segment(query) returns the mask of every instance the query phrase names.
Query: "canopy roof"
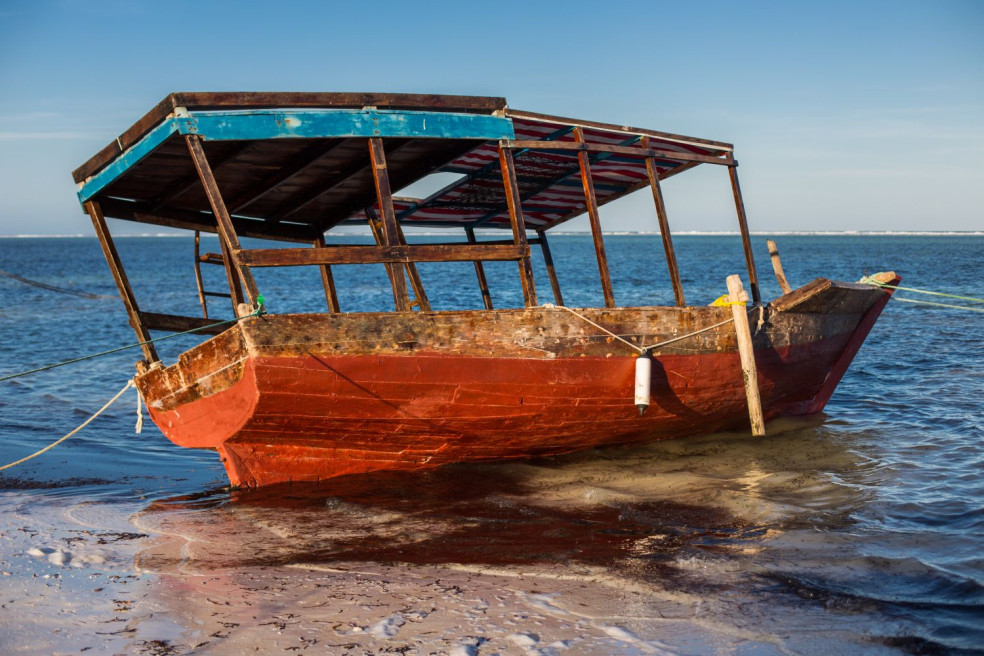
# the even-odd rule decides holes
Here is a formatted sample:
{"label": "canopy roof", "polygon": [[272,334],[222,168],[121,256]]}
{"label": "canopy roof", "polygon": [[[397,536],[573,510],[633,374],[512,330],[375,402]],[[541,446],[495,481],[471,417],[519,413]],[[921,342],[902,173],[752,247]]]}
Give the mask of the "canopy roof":
{"label": "canopy roof", "polygon": [[199,135],[220,190],[240,235],[308,241],[339,224],[366,222],[364,210],[378,203],[366,138],[382,137],[391,188],[397,191],[433,173],[453,174],[452,182],[428,198],[394,198],[397,219],[406,226],[511,227],[498,153],[500,143],[512,149],[524,220],[529,229],[546,230],[586,211],[578,153],[587,151],[598,206],[649,184],[647,158],[661,180],[704,162],[732,164],[730,144],[647,130],[551,116],[509,109],[504,98],[400,94],[327,93],[172,93],[122,135],[73,172],[81,201],[99,201],[106,216],[160,225],[214,230],[215,221],[183,135]]}

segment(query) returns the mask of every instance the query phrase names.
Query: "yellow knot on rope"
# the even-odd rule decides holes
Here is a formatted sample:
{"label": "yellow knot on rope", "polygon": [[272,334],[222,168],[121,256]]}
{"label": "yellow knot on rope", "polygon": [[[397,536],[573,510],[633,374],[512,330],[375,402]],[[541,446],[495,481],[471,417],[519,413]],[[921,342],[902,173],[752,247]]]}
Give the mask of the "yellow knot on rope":
{"label": "yellow knot on rope", "polygon": [[729,295],[726,294],[719,297],[712,302],[709,306],[720,307],[742,306],[746,306],[748,302],[742,301],[729,301]]}

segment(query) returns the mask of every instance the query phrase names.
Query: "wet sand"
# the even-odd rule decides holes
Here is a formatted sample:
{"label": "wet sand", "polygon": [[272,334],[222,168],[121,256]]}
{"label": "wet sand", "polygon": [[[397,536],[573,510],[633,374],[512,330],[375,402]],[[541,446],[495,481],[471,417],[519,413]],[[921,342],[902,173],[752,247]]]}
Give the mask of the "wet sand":
{"label": "wet sand", "polygon": [[822,472],[863,469],[866,458],[818,429],[815,421],[772,425],[765,441],[737,434],[661,443],[632,451],[602,451],[528,462],[454,466],[431,472],[350,477],[317,487],[287,487],[256,492],[218,491],[160,500],[97,498],[49,490],[20,490],[10,478],[2,495],[0,652],[15,654],[67,653],[230,654],[254,653],[411,654],[680,654],[895,653],[911,647],[873,607],[833,594],[821,594],[773,567],[784,549],[798,550],[801,569],[818,562],[828,569],[837,545],[825,539],[813,545],[810,536],[863,501],[863,492]]}

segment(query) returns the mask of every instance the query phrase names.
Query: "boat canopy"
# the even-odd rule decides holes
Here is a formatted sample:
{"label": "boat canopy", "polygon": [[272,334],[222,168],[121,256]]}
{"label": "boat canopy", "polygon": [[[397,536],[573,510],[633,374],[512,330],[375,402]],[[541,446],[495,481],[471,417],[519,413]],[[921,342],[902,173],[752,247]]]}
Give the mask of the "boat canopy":
{"label": "boat canopy", "polygon": [[[217,223],[207,189],[203,185],[186,137],[197,137],[238,235],[310,243],[338,224],[365,224],[373,213],[382,213],[369,141],[377,137],[382,146],[390,189],[397,191],[439,172],[449,183],[425,198],[392,197],[392,206],[397,222],[405,227],[511,228],[510,192],[503,183],[501,151],[510,151],[523,226],[541,233],[598,206],[705,162],[734,167],[731,144],[641,129],[559,117],[511,109],[503,98],[436,95],[345,93],[174,93],[74,172],[80,203],[97,203],[106,217],[216,233]],[[593,201],[585,191],[585,169],[593,186]]]}
{"label": "boat canopy", "polygon": [[[525,308],[539,305],[531,261],[531,245],[540,246],[557,306],[564,303],[545,232],[583,213],[588,213],[605,307],[617,307],[605,252],[598,207],[646,186],[651,189],[676,305],[686,305],[660,186],[661,180],[704,163],[726,167],[734,194],[753,302],[760,300],[749,234],[731,144],[653,131],[509,109],[504,98],[432,95],[338,93],[174,93],[73,173],[82,206],[90,217],[148,363],[158,362],[149,330],[217,332],[226,328],[211,318],[205,296],[228,296],[238,317],[250,316],[264,305],[253,269],[267,267],[318,266],[330,314],[342,311],[331,270],[335,265],[384,264],[391,282],[396,313],[431,309],[417,269],[417,262],[474,262],[485,309],[493,309],[482,262],[516,261]],[[202,318],[142,312],[129,284],[106,222],[107,217],[195,231],[196,276]],[[409,243],[403,233],[406,226],[463,228],[467,241]],[[326,243],[325,232],[344,224],[368,225],[376,245]],[[224,266],[229,294],[204,290],[200,264]],[[406,198],[396,194],[436,174],[444,186],[423,198]],[[240,236],[300,243],[305,247],[243,248]],[[199,232],[218,233],[221,253],[199,253]],[[511,229],[511,239],[477,240],[475,228]]]}

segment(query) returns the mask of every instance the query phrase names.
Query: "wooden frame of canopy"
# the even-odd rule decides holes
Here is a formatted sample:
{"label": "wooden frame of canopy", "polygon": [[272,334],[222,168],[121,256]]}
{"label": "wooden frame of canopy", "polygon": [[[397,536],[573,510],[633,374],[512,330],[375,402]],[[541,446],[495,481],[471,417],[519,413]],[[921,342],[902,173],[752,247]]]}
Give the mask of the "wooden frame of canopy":
{"label": "wooden frame of canopy", "polygon": [[[387,267],[397,313],[429,307],[415,267],[418,262],[473,261],[486,310],[492,308],[483,261],[517,261],[525,307],[538,305],[529,245],[540,244],[556,303],[564,304],[546,235],[547,230],[587,212],[606,307],[616,307],[603,240],[599,206],[646,186],[651,189],[676,305],[686,306],[660,183],[665,178],[703,163],[727,166],[738,218],[753,302],[761,301],[742,196],[730,145],[645,130],[509,110],[502,99],[390,94],[172,94],[126,133],[74,172],[84,209],[90,217],[147,362],[159,362],[148,331],[200,329],[215,334],[214,320],[143,312],[138,305],[107,226],[107,217],[218,234],[232,304],[240,317],[256,305],[259,293],[251,268],[308,265],[320,266],[329,312],[340,311],[330,267],[337,265],[381,263]],[[454,183],[431,197],[397,208],[392,191],[490,145],[494,143],[495,159],[458,182],[458,190],[483,176],[499,176],[505,208],[495,207],[463,223],[467,242],[408,244],[401,228],[419,210],[455,192]],[[517,174],[516,157],[575,157],[584,202],[563,213],[555,207],[550,222],[532,226],[524,217],[524,205],[556,181],[523,193]],[[260,140],[294,139],[289,157],[252,186],[225,198],[217,175],[251,162],[251,151]],[[333,185],[308,184],[260,217],[233,215],[278,194],[330,155],[344,152]],[[176,167],[175,137],[182,141],[195,171],[170,175],[167,185],[144,189],[139,165],[156,152],[172,148],[151,173]],[[376,245],[326,246],[323,230],[363,215],[373,229]],[[645,171],[642,178],[620,186],[608,185],[600,201],[594,166],[605,166],[608,159],[617,159]],[[291,220],[329,196],[342,189],[330,220],[306,224]],[[474,230],[507,213],[511,241],[477,241]],[[312,248],[243,249],[242,236],[308,243]],[[561,127],[544,138],[515,138],[512,121]],[[321,130],[313,135],[291,133],[290,119],[296,115]],[[213,141],[222,146],[219,154],[208,156],[205,145]],[[207,205],[181,200],[203,192]],[[599,134],[615,139],[615,143],[599,143]],[[409,301],[407,276],[417,300]],[[389,159],[398,162],[398,171],[391,171]],[[537,238],[527,238],[528,228],[536,231]],[[269,127],[271,115],[281,127]]]}

